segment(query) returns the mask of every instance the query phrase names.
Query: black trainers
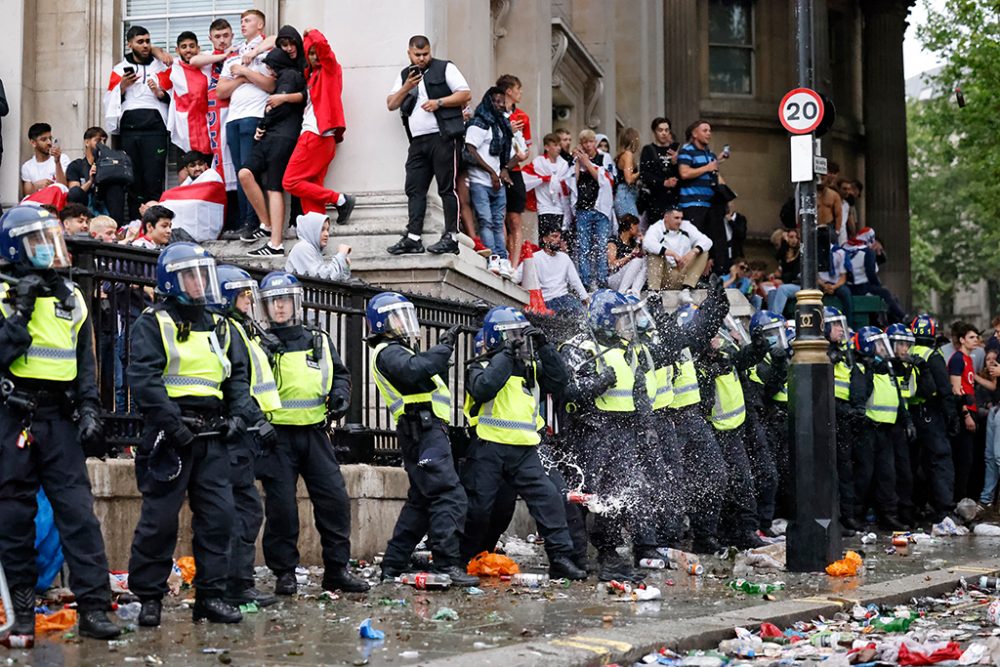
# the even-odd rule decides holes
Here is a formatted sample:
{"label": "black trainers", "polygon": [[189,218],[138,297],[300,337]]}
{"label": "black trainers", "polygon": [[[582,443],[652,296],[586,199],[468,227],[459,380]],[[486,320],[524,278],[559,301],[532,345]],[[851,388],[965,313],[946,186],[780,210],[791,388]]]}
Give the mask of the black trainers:
{"label": "black trainers", "polygon": [[141,603],[141,609],[138,618],[138,625],[145,627],[155,627],[159,626],[161,622],[162,602],[159,600],[143,600]]}
{"label": "black trainers", "polygon": [[12,589],[11,594],[15,621],[9,632],[4,639],[4,645],[14,648],[21,648],[28,649],[33,648],[35,635],[35,593],[32,587]]}
{"label": "black trainers", "polygon": [[549,572],[550,579],[566,579],[578,581],[587,579],[588,574],[585,569],[579,568],[567,555],[550,559]]}
{"label": "black trainers", "polygon": [[274,604],[278,602],[277,596],[259,590],[252,586],[242,590],[236,591],[232,591],[223,599],[228,603],[238,607],[254,603],[260,608],[263,608]]}
{"label": "black trainers", "polygon": [[269,241],[261,247],[250,251],[246,254],[249,256],[265,257],[274,256],[284,256],[284,251],[283,246],[278,248],[273,248]]}
{"label": "black trainers", "polygon": [[257,240],[266,239],[270,238],[271,232],[272,231],[259,227],[254,228],[247,225],[240,234],[240,240],[244,242],[253,242]]}
{"label": "black trainers", "polygon": [[343,225],[347,224],[356,204],[356,197],[345,194],[345,204],[335,207],[338,213],[336,224]]}
{"label": "black trainers", "polygon": [[365,580],[358,577],[347,570],[346,567],[339,567],[325,571],[322,581],[322,587],[324,591],[333,591],[340,590],[346,592],[365,592],[369,590],[370,586]]}
{"label": "black trainers", "polygon": [[281,596],[289,596],[294,595],[297,591],[297,582],[295,572],[289,572],[277,576],[274,591],[275,594]]}
{"label": "black trainers", "polygon": [[204,619],[212,623],[224,623],[228,624],[241,622],[243,617],[238,608],[226,602],[220,598],[208,598],[204,599],[196,599],[192,613],[193,621],[197,622]]}
{"label": "black trainers", "polygon": [[116,638],[121,634],[121,628],[112,622],[108,616],[106,611],[98,610],[79,611],[78,631],[81,636],[105,640]]}
{"label": "black trainers", "polygon": [[427,248],[427,251],[434,254],[447,254],[445,253],[455,254],[459,254],[459,245],[452,235],[446,234],[441,237],[441,239]]}
{"label": "black trainers", "polygon": [[444,566],[432,567],[430,571],[440,574],[446,574],[451,578],[453,585],[463,587],[478,586],[481,580],[475,576],[467,574],[465,570],[455,564],[450,566]]}
{"label": "black trainers", "polygon": [[414,241],[404,234],[396,244],[387,248],[387,252],[393,255],[412,254],[420,254],[424,252],[424,248],[421,241],[418,240]]}
{"label": "black trainers", "polygon": [[767,545],[768,543],[761,539],[759,535],[755,532],[747,532],[736,540],[735,546],[742,550],[762,547]]}

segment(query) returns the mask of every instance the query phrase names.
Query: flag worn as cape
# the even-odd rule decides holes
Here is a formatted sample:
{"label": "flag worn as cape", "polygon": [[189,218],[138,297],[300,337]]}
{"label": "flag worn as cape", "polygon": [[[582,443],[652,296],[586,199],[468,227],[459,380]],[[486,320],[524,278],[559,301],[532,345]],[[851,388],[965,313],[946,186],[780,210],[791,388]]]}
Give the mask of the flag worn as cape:
{"label": "flag worn as cape", "polygon": [[48,205],[53,206],[60,211],[66,206],[69,191],[68,187],[60,183],[54,183],[33,193],[23,198],[21,204]]}
{"label": "flag worn as cape", "polygon": [[214,154],[209,138],[208,117],[208,87],[211,70],[211,64],[200,69],[184,63],[178,59],[171,65],[164,90],[172,90],[167,122],[167,126],[172,142],[184,152],[194,150],[206,154]]}
{"label": "flag worn as cape", "polygon": [[166,191],[161,195],[159,203],[175,213],[172,227],[184,229],[196,242],[216,240],[221,232],[225,215],[226,193],[222,177],[215,169],[207,169],[197,179]]}

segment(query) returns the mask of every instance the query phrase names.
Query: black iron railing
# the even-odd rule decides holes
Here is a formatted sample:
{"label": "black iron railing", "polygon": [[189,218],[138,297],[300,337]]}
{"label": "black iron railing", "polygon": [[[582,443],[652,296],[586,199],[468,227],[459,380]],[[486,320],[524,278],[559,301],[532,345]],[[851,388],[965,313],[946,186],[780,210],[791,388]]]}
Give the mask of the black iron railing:
{"label": "black iron railing", "polygon": [[[74,278],[88,297],[97,343],[98,370],[107,433],[113,444],[120,448],[136,444],[141,432],[142,419],[132,404],[125,374],[129,359],[131,324],[147,305],[153,303],[157,252],[138,248],[73,238],[69,243],[73,258]],[[398,453],[392,421],[375,387],[370,370],[370,349],[366,342],[365,309],[369,298],[384,290],[372,286],[350,284],[300,277],[304,287],[305,321],[329,333],[352,377],[352,402],[347,417],[336,429],[335,445],[342,460],[388,463],[398,461]],[[458,340],[455,359],[447,380],[453,396],[453,424],[463,424],[461,411],[464,394],[464,360],[472,357],[472,334],[481,322],[485,309],[484,305],[458,302],[418,295],[407,295],[415,304],[424,333],[423,348],[434,344],[445,330],[456,324],[463,325],[463,333]],[[265,274],[259,268],[243,267],[258,280]]]}

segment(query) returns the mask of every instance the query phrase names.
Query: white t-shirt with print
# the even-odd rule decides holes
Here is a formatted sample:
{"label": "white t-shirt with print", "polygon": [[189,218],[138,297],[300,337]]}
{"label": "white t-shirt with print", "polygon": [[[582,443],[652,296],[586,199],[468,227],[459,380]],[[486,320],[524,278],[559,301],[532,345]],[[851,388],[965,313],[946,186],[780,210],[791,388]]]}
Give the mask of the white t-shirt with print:
{"label": "white t-shirt with print", "polygon": [[[229,100],[227,123],[244,118],[263,118],[269,94],[250,82],[244,82],[233,91]],[[257,46],[263,39],[262,34],[240,46],[238,51],[225,60],[220,76],[222,78],[234,78],[231,71],[232,66],[240,63],[243,55]],[[248,67],[258,73],[270,75],[270,69],[263,63],[266,52],[256,56]]]}
{"label": "white t-shirt with print", "polygon": [[[22,181],[33,182],[46,179],[55,181],[55,172],[56,168],[54,157],[49,156],[47,160],[39,162],[33,157],[21,165],[21,177]],[[62,165],[64,174],[70,163],[68,156],[65,153],[60,156],[60,161]]]}
{"label": "white t-shirt with print", "polygon": [[[423,78],[417,86],[417,103],[409,118],[408,124],[411,136],[416,137],[439,132],[436,116],[431,112],[424,111],[421,106],[429,100]],[[465,78],[454,64],[449,62],[445,69],[445,81],[452,92],[471,90]],[[402,81],[400,75],[397,75],[389,94],[393,95],[402,88]]]}

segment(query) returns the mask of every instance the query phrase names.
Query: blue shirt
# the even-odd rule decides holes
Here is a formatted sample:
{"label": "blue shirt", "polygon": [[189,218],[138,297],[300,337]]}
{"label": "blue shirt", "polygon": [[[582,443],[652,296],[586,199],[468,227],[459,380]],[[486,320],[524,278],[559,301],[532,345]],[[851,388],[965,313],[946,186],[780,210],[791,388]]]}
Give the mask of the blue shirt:
{"label": "blue shirt", "polygon": [[[715,187],[717,183],[717,172],[707,172],[693,179],[684,179],[680,181],[679,202],[679,207],[683,209],[691,207],[709,207],[715,192]],[[677,166],[684,165],[694,169],[702,167],[717,158],[709,149],[699,149],[694,144],[688,143],[683,146],[677,154]]]}

